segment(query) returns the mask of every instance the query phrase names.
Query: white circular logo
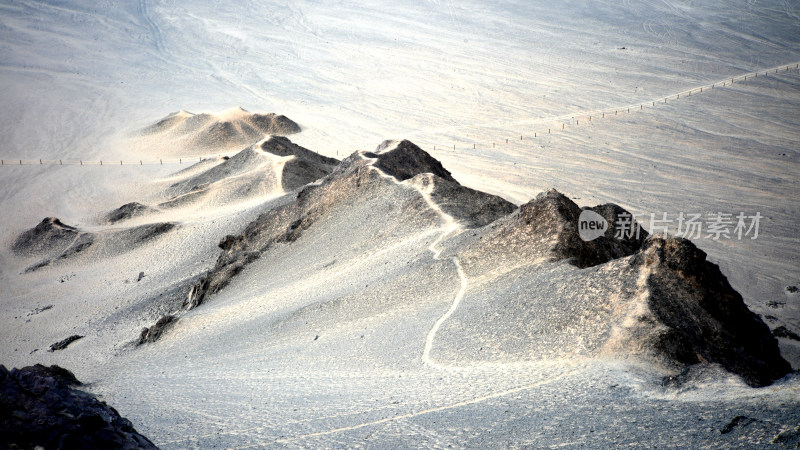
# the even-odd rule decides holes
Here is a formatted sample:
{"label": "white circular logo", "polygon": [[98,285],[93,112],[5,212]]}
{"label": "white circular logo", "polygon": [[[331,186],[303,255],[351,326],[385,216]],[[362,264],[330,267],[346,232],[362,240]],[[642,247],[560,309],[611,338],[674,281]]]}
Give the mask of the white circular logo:
{"label": "white circular logo", "polygon": [[578,229],[581,239],[585,241],[591,241],[601,236],[603,236],[608,228],[608,222],[604,217],[592,210],[586,209],[581,212],[578,222]]}

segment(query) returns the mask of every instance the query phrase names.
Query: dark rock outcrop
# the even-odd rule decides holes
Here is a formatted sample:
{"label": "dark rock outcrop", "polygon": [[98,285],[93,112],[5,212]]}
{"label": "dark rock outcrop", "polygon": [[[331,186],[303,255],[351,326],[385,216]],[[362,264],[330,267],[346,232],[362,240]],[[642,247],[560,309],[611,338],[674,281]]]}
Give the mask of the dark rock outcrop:
{"label": "dark rock outcrop", "polygon": [[260,149],[265,152],[284,157],[289,156],[295,156],[285,163],[281,176],[282,188],[286,191],[292,191],[312,182],[329,175],[339,163],[339,160],[321,155],[293,143],[287,138],[280,136],[272,136],[261,144]]}
{"label": "dark rock outcrop", "polygon": [[[567,260],[571,264],[581,268],[596,266],[613,260],[631,255],[639,249],[648,233],[641,228],[638,236],[617,238],[611,226],[606,230],[604,235],[592,240],[582,240],[578,228],[582,209],[570,199],[554,189],[541,194],[509,215],[500,219],[479,231],[475,238],[470,241],[462,252],[468,265],[492,265],[493,255],[513,254],[520,259],[536,260],[543,258],[553,261]],[[605,218],[611,224],[615,223],[618,216],[629,213],[617,205],[609,204],[590,208]],[[633,221],[634,226],[639,226]]]}
{"label": "dark rock outcrop", "polygon": [[422,173],[429,173],[452,182],[456,182],[449,171],[444,168],[440,162],[408,140],[396,141],[387,140],[380,144],[375,152],[366,152],[364,156],[377,159],[375,166],[385,173],[394,177],[399,181],[404,181]]}
{"label": "dark rock outcrop", "polygon": [[99,448],[152,449],[156,448],[154,444],[135,430],[130,421],[120,416],[116,411],[90,394],[75,388],[81,384],[70,371],[54,365],[49,367],[38,365],[10,371],[0,364],[0,440],[4,448],[33,448],[38,446],[46,448]]}
{"label": "dark rock outcrop", "polygon": [[[790,364],[781,357],[777,342],[764,322],[746,306],[740,294],[733,289],[717,265],[707,261],[705,253],[686,239],[655,235],[646,240],[641,250],[630,261],[646,279],[649,311],[660,326],[647,333],[638,333],[649,346],[669,360],[688,365],[703,362],[715,363],[740,376],[752,386],[765,386],[791,372]],[[641,326],[647,329],[646,320]]]}
{"label": "dark rock outcrop", "polygon": [[788,329],[782,325],[772,330],[773,336],[783,338],[794,340],[796,341],[800,341],[800,335]]}
{"label": "dark rock outcrop", "polygon": [[62,340],[51,345],[48,351],[51,352],[64,349],[71,344],[71,343],[84,337],[84,336],[76,334]]}
{"label": "dark rock outcrop", "polygon": [[165,315],[158,320],[154,325],[148,328],[143,328],[136,345],[141,345],[145,343],[151,343],[155,342],[170,328],[178,321],[178,318],[172,315]]}

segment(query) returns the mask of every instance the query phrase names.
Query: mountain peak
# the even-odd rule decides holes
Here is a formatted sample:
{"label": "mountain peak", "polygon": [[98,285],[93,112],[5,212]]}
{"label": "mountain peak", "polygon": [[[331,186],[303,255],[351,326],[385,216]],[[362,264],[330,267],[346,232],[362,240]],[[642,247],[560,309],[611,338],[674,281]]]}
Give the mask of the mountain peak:
{"label": "mountain peak", "polygon": [[394,177],[399,181],[404,181],[422,173],[431,173],[446,180],[457,183],[449,171],[445,169],[439,161],[410,141],[406,140],[386,140],[379,145],[374,152],[366,152],[364,156],[378,160],[374,166],[385,173]]}

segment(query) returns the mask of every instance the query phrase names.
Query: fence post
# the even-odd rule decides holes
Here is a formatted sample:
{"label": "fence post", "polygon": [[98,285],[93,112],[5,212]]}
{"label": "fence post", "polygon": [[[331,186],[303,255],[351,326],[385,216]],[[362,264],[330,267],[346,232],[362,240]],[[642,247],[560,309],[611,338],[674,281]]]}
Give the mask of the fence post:
{"label": "fence post", "polygon": [[101,167],[103,164],[101,159],[100,162]]}
{"label": "fence post", "polygon": [[41,158],[40,161],[40,165],[42,165],[43,164]]}
{"label": "fence post", "polygon": [[182,164],[182,158],[179,158],[179,164]]}
{"label": "fence post", "polygon": [[0,165],[4,165],[4,160],[0,160]]}
{"label": "fence post", "polygon": [[160,165],[163,165],[163,160],[160,159]]}
{"label": "fence post", "polygon": [[60,165],[64,165],[63,164],[62,160],[59,160]]}
{"label": "fence post", "polygon": [[508,145],[508,138],[506,138],[506,142]]}
{"label": "fence post", "polygon": [[23,165],[22,160],[19,161],[20,165]]}
{"label": "fence post", "polygon": [[82,160],[80,160],[80,164],[82,167]]}
{"label": "fence post", "polygon": [[120,165],[123,165],[122,160],[120,160]]}

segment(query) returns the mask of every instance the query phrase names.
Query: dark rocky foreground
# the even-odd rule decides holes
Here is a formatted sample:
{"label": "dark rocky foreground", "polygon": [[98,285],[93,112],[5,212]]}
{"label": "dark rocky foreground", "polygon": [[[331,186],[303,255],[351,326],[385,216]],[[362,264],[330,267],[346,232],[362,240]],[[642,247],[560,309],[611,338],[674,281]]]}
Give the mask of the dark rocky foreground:
{"label": "dark rocky foreground", "polygon": [[130,421],[120,416],[115,409],[98,400],[90,394],[75,388],[81,384],[70,371],[55,365],[48,367],[38,364],[24,368],[8,370],[0,364],[0,441],[3,448],[23,448],[70,449],[77,448],[94,449],[109,448],[132,449],[151,449],[156,447],[150,440],[136,431]]}

